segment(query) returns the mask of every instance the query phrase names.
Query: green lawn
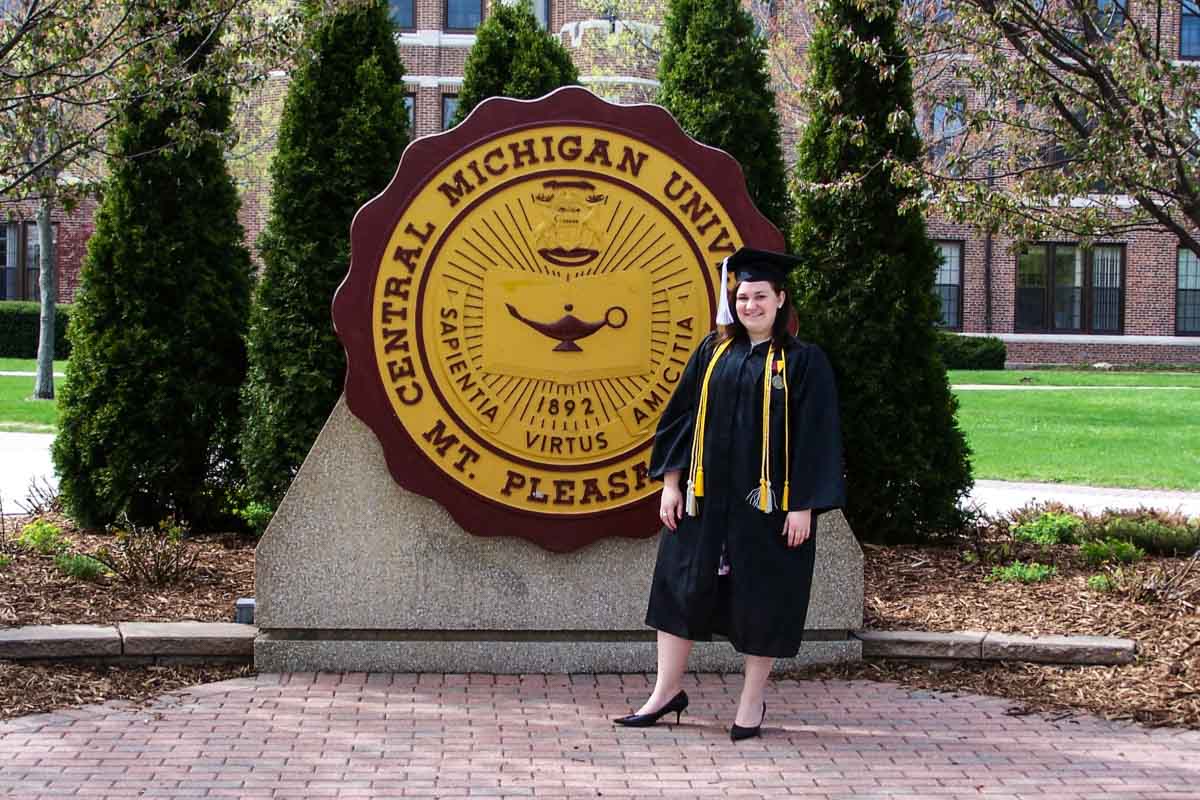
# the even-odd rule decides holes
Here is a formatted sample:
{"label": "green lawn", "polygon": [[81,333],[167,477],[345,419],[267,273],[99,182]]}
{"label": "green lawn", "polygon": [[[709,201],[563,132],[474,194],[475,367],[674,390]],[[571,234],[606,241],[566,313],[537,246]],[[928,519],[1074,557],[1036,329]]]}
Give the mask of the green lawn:
{"label": "green lawn", "polygon": [[0,377],[0,431],[41,432],[53,432],[56,424],[56,401],[37,401],[30,399],[33,392],[34,379],[30,377]]}
{"label": "green lawn", "polygon": [[[30,359],[0,358],[0,371],[11,371],[32,372],[36,371],[36,360]],[[54,371],[57,373],[64,373],[67,364],[67,360],[56,360],[54,363]]]}
{"label": "green lawn", "polygon": [[1163,387],[1167,386],[1200,388],[1200,372],[1111,372],[1088,370],[1004,370],[984,371],[952,370],[948,372],[951,384],[1028,385],[1061,386],[1148,386]]}
{"label": "green lawn", "polygon": [[1200,490],[1200,391],[1150,390],[1132,392],[1095,389],[1052,391],[958,391],[960,424],[973,451],[974,477],[981,479],[1028,480],[1124,487]]}

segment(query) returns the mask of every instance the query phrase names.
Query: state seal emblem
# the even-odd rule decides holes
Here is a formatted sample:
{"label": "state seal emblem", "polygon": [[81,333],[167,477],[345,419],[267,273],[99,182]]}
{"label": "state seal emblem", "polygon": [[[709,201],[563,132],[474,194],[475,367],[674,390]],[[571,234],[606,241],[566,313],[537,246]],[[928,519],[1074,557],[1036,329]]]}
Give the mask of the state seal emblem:
{"label": "state seal emblem", "polygon": [[690,354],[713,325],[719,263],[742,244],[781,250],[782,235],[751,205],[739,166],[730,156],[689,139],[665,110],[657,107],[613,105],[576,86],[530,101],[490,98],[452,131],[416,140],[406,149],[392,184],[358,212],[352,226],[352,264],[333,304],[334,325],[347,351],[347,405],[378,436],[392,475],[401,486],[440,501],[459,524],[471,534],[521,536],[555,552],[574,549],[605,536],[646,536],[657,532],[657,485],[648,478],[648,460],[656,424]]}

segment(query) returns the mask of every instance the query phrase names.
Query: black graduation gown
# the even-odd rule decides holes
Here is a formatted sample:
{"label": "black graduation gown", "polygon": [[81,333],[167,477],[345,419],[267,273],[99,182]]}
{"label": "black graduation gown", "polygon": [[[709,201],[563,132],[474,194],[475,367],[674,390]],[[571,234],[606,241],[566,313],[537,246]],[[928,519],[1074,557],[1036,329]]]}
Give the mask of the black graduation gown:
{"label": "black graduation gown", "polygon": [[[772,389],[770,443],[772,488],[778,503],[782,503],[785,456],[791,460],[788,508],[765,514],[746,500],[759,485],[762,432],[762,387],[768,342],[753,347],[744,336],[735,339],[717,363],[710,383],[704,446],[705,492],[696,517],[683,516],[675,532],[662,529],[645,623],[654,628],[691,640],[710,640],[714,633],[727,636],[737,651],[755,656],[794,657],[801,643],[812,580],[817,513],[845,505],[839,414],[835,383],[829,363],[821,348],[789,337],[785,350],[791,454],[784,454],[784,389]],[[695,417],[703,376],[718,340],[714,333],[705,339],[690,360],[659,423],[650,464],[650,475],[658,479],[668,470],[681,470],[680,489],[686,495]],[[813,509],[812,536],[798,548],[789,548],[782,533],[787,510]],[[731,567],[730,575],[719,578],[717,572],[723,546]]]}

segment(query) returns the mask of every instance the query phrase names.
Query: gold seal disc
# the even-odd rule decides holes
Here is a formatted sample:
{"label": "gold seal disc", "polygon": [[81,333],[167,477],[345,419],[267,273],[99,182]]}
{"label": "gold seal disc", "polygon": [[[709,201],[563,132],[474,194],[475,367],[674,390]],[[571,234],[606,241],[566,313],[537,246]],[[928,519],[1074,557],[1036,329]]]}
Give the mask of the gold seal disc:
{"label": "gold seal disc", "polygon": [[[487,533],[517,533],[553,549],[570,549],[604,534],[603,520],[639,507],[648,521],[644,531],[611,530],[608,535],[646,535],[655,531],[651,503],[660,486],[647,475],[655,427],[692,351],[712,327],[718,264],[756,232],[759,246],[773,229],[748,204],[739,171],[731,192],[729,156],[686,139],[662,109],[613,106],[576,87],[533,102],[490,100],[444,138],[470,139],[441,159],[421,158],[422,139],[407,150],[396,176],[436,163],[411,185],[386,224],[363,231],[371,205],[385,201],[396,183],[355,218],[353,266],[335,304],[335,321],[349,353],[348,399],[352,409],[374,427],[409,445],[402,461],[389,451],[389,465],[400,483],[441,499],[456,517]],[[384,402],[355,402],[356,375]],[[362,249],[375,242],[376,257],[357,274]],[[528,118],[520,126],[494,124],[511,121],[514,109]],[[614,126],[613,118],[638,119],[643,125]],[[674,136],[654,136],[667,118]],[[559,535],[546,534],[545,523],[560,522]]]}

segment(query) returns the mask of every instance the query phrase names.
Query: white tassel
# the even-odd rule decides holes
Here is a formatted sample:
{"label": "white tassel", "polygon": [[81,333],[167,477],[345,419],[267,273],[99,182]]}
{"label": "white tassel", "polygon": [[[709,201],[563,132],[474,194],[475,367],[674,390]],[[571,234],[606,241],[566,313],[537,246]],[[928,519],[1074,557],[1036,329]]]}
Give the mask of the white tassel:
{"label": "white tassel", "polygon": [[685,505],[685,510],[688,516],[694,517],[698,514],[697,499],[695,495],[693,482],[689,480],[686,494]]}
{"label": "white tassel", "polygon": [[[760,502],[761,496],[761,487],[755,489],[748,494],[746,499],[748,503],[756,509],[761,510]],[[763,513],[771,513],[779,508],[773,491],[770,487],[770,483],[768,481],[767,496],[767,510]]]}
{"label": "white tassel", "polygon": [[718,289],[718,308],[716,318],[716,324],[721,325],[729,325],[733,323],[734,319],[730,307],[728,299],[728,256],[722,261],[720,283]]}

